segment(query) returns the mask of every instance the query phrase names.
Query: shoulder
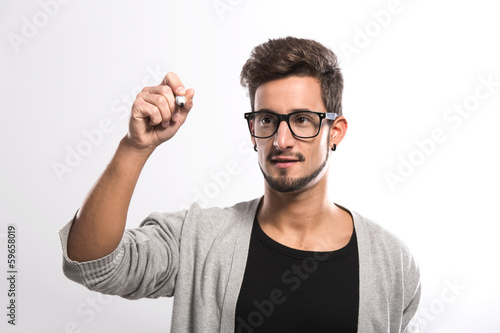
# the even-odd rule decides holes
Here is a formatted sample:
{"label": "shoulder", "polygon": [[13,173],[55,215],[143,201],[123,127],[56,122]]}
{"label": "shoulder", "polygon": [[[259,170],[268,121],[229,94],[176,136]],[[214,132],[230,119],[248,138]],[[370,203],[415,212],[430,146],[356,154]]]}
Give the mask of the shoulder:
{"label": "shoulder", "polygon": [[241,216],[245,215],[254,214],[261,199],[259,198],[248,201],[240,202],[228,207],[222,208],[217,207],[205,208],[200,207],[196,202],[192,204],[189,210],[188,209],[188,214],[196,216],[200,216],[218,218]]}
{"label": "shoulder", "polygon": [[232,206],[222,208],[216,207],[205,208],[200,206],[196,201],[189,208],[174,212],[154,212],[148,215],[148,216],[141,224],[141,226],[149,223],[150,222],[163,222],[175,220],[177,221],[181,220],[198,218],[202,218],[206,220],[217,221],[225,218],[245,215],[254,214],[261,198],[259,198],[248,201],[236,203]]}
{"label": "shoulder", "polygon": [[352,212],[354,222],[358,238],[367,245],[375,249],[379,248],[388,251],[393,251],[406,253],[410,254],[410,250],[406,244],[402,239],[392,232],[383,227],[378,223],[355,212]]}
{"label": "shoulder", "polygon": [[392,232],[386,229],[376,222],[357,213],[352,212],[358,241],[358,248],[361,256],[368,257],[371,264],[377,264],[404,272],[404,274],[416,280],[419,280],[419,266],[408,245],[399,237]]}
{"label": "shoulder", "polygon": [[257,207],[260,201],[260,197],[246,202],[241,202],[229,207],[221,208],[218,207],[204,208],[195,202],[187,209],[175,212],[156,212],[152,213],[141,223],[141,227],[152,226],[158,226],[163,229],[174,229],[179,234],[199,234],[203,235],[218,234],[222,230],[233,229],[238,226],[243,222],[253,221]]}
{"label": "shoulder", "polygon": [[254,199],[249,201],[241,202],[229,207],[221,208],[217,207],[205,208],[200,207],[195,201],[186,212],[186,223],[190,224],[194,224],[196,228],[218,228],[227,225],[231,226],[239,224],[238,222],[241,221],[253,220],[258,205],[261,199]]}

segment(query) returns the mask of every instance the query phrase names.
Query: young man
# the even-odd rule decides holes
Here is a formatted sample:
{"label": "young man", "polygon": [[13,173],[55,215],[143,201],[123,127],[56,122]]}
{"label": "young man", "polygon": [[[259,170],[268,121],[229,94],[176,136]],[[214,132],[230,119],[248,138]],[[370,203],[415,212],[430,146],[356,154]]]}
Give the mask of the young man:
{"label": "young man", "polygon": [[[334,53],[315,41],[287,37],[270,41],[256,47],[242,70],[241,82],[249,90],[252,112],[245,115],[265,182],[264,197],[227,208],[201,209],[196,203],[187,211],[151,214],[137,229],[124,230],[129,202],[143,166],[156,147],[172,138],[183,123],[193,105],[194,90],[185,88],[175,73],[168,73],[160,86],[144,88],[133,104],[129,132],[121,141],[114,157],[88,196],[74,219],[60,231],[64,254],[64,271],[67,276],[93,290],[133,299],[144,297],[174,296],[171,332],[418,332],[417,314],[420,297],[420,280],[418,267],[408,249],[402,242],[373,222],[332,202],[327,195],[328,169],[331,156],[346,134],[347,123],[342,114],[341,100],[343,81]],[[183,108],[175,103],[175,95],[187,97]]]}

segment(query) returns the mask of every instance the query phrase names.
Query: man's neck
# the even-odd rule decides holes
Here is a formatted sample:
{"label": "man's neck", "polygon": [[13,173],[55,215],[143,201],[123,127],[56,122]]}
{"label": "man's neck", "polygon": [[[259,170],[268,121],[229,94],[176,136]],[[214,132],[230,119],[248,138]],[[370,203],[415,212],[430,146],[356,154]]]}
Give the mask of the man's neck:
{"label": "man's neck", "polygon": [[266,223],[271,223],[278,229],[286,228],[301,229],[313,229],[332,214],[335,209],[335,205],[329,200],[325,189],[318,186],[314,188],[298,192],[286,193],[278,192],[272,189],[266,184],[265,194],[261,203],[258,214],[259,221]]}
{"label": "man's neck", "polygon": [[288,193],[276,192],[266,184],[265,194],[258,209],[257,218],[261,227],[266,234],[275,240],[287,246],[298,249],[317,251],[331,251],[346,245],[352,234],[353,226],[350,214],[337,206],[328,198],[326,182],[322,184],[317,184],[312,188],[300,192]]}

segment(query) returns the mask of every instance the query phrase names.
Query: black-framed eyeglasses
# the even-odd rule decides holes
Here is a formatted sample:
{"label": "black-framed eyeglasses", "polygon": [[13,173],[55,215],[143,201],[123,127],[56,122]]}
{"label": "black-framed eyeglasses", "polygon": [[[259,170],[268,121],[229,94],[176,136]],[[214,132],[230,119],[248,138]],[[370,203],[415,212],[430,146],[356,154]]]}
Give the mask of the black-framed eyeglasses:
{"label": "black-framed eyeglasses", "polygon": [[291,132],[295,137],[302,138],[312,138],[318,135],[320,131],[321,125],[323,119],[334,120],[339,116],[335,113],[331,113],[308,111],[298,111],[287,114],[280,114],[269,111],[258,111],[245,113],[244,116],[248,123],[249,129],[252,136],[258,138],[268,138],[272,136],[276,133],[280,123],[285,120]]}

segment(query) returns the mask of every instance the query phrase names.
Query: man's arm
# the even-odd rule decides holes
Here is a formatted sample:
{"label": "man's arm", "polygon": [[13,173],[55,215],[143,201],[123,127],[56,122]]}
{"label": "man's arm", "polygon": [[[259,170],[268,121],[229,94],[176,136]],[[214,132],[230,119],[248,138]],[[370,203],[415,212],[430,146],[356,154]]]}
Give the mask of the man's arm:
{"label": "man's arm", "polygon": [[[119,244],[124,232],[129,204],[138,179],[144,165],[157,146],[173,137],[184,122],[193,104],[194,89],[186,90],[176,74],[168,73],[160,86],[146,87],[138,95],[132,107],[128,133],[121,141],[113,158],[84,201],[73,223],[68,239],[67,254],[71,260],[82,262],[100,258],[112,252]],[[186,103],[183,108],[175,104],[175,95],[186,96]]]}

